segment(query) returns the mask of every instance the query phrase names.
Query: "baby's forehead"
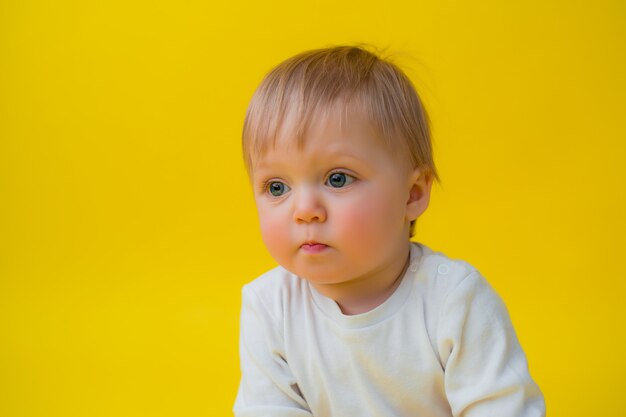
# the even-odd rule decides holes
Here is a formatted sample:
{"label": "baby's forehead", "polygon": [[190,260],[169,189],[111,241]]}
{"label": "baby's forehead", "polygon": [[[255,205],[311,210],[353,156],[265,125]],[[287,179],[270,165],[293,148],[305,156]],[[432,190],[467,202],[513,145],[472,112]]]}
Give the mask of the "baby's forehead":
{"label": "baby's forehead", "polygon": [[252,156],[253,165],[261,164],[265,166],[280,163],[291,158],[296,159],[311,156],[319,157],[320,154],[334,160],[349,159],[365,159],[365,154],[380,153],[389,154],[402,165],[408,161],[408,155],[405,147],[395,141],[386,140],[366,113],[349,111],[346,112],[327,112],[318,114],[308,120],[304,123],[293,115],[287,115],[274,137],[265,137],[262,144]]}
{"label": "baby's forehead", "polygon": [[358,140],[361,136],[365,139],[374,138],[376,146],[388,142],[384,137],[376,122],[367,111],[357,106],[345,103],[334,103],[324,106],[319,106],[305,115],[295,110],[290,110],[282,116],[273,135],[269,135],[264,141],[272,147],[283,146],[290,147],[295,146],[300,149],[310,142],[323,138],[331,144],[335,144],[340,147],[347,140],[355,141],[354,145],[369,146],[373,144],[366,140]]}
{"label": "baby's forehead", "polygon": [[[344,95],[330,99],[318,100],[314,102],[303,100],[292,100],[289,96],[281,106],[271,106],[273,110],[264,105],[255,110],[257,124],[253,123],[245,136],[244,149],[247,167],[250,173],[254,170],[259,161],[273,151],[278,150],[301,151],[311,143],[316,143],[321,139],[333,138],[333,141],[325,141],[328,145],[335,143],[339,146],[345,141],[349,141],[351,146],[362,148],[371,148],[376,147],[379,152],[387,152],[402,165],[406,163],[413,164],[407,139],[399,134],[398,126],[382,115],[376,103],[359,95]],[[261,112],[265,117],[260,117]]]}

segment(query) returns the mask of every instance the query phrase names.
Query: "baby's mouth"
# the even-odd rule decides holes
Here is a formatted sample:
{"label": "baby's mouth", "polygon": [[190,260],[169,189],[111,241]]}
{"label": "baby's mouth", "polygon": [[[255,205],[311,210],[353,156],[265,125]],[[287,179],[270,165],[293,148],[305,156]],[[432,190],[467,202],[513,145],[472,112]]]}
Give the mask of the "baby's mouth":
{"label": "baby's mouth", "polygon": [[308,253],[319,253],[323,251],[327,248],[328,248],[328,245],[314,241],[308,241],[303,244],[302,244],[300,248],[304,251]]}

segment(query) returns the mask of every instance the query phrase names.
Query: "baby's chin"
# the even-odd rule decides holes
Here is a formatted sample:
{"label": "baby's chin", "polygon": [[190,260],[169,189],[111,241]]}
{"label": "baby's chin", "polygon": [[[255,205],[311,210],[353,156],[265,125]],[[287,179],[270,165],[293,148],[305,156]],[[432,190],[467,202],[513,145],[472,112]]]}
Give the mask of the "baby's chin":
{"label": "baby's chin", "polygon": [[340,279],[337,278],[336,274],[321,271],[316,268],[285,268],[295,275],[313,284],[331,284],[340,282]]}
{"label": "baby's chin", "polygon": [[295,267],[290,269],[285,268],[295,275],[307,281],[314,286],[340,286],[352,280],[350,276],[344,271],[327,264],[325,265],[309,266],[302,268]]}

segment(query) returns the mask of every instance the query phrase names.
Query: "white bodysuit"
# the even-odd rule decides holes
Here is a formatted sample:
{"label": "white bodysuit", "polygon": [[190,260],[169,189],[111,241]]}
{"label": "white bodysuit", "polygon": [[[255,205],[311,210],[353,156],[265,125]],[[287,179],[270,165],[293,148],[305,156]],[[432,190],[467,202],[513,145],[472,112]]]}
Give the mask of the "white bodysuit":
{"label": "white bodysuit", "polygon": [[320,294],[306,281],[278,266],[244,287],[241,317],[240,354],[242,377],[234,409],[236,417],[391,417],[398,416],[431,417],[545,417],[545,403],[541,392],[530,376],[525,355],[518,341],[505,306],[500,298],[475,268],[465,262],[451,259],[415,242],[411,247],[410,264],[398,288],[383,304],[364,314],[345,316],[334,301]]}

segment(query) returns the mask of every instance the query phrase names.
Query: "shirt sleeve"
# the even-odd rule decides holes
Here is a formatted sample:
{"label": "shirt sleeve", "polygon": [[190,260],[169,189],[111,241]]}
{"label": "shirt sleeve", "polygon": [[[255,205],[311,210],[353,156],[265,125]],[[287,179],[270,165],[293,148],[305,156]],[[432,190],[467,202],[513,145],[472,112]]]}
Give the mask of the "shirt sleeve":
{"label": "shirt sleeve", "polygon": [[284,341],[280,325],[253,290],[245,286],[242,292],[242,305],[240,321],[240,339],[239,346],[241,373],[242,375],[234,408],[235,417],[312,417],[311,413],[290,370],[284,350]]}
{"label": "shirt sleeve", "polygon": [[545,403],[542,393],[530,376],[525,355],[520,345],[514,330],[506,307],[498,295],[478,272],[475,271],[463,279],[448,295],[444,301],[440,312],[437,341],[439,353],[445,368],[444,384],[447,397],[454,417],[545,417]]}

